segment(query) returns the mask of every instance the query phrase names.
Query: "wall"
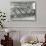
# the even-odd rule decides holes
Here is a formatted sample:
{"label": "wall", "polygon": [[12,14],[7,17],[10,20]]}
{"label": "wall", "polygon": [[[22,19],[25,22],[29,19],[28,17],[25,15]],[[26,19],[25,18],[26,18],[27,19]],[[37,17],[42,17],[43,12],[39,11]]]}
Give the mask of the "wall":
{"label": "wall", "polygon": [[5,27],[46,27],[46,8],[45,3],[46,5],[46,0],[36,0],[36,8],[37,6],[36,11],[37,9],[36,15],[36,19],[38,20],[34,21],[11,21],[6,24],[7,26]]}
{"label": "wall", "polygon": [[[6,12],[7,18],[10,22],[5,22],[5,27],[46,27],[46,5],[45,5],[46,4],[46,0],[36,0],[36,6],[37,8],[36,9],[37,10],[36,17],[37,20],[36,21],[11,21],[9,19],[10,12],[9,9],[10,9],[10,6],[9,3],[11,0],[0,0],[0,11],[2,9],[2,11]],[[16,1],[16,0],[13,1]],[[30,1],[32,1],[30,0]],[[20,0],[19,0],[20,1]],[[24,1],[24,0],[23,1]],[[26,1],[26,0],[25,0]]]}
{"label": "wall", "polygon": [[[2,9],[3,12],[6,12],[7,18],[10,22],[8,22],[4,25],[7,27],[46,27],[46,7],[45,3],[46,5],[46,0],[36,0],[36,8],[37,6],[36,11],[37,9],[36,18],[38,20],[34,21],[11,21],[9,20],[10,10],[9,12],[10,7],[9,4],[10,0],[5,1],[7,0],[0,0],[0,11]],[[15,1],[16,1],[17,0],[15,0]],[[30,1],[31,1],[32,0],[30,0]]]}

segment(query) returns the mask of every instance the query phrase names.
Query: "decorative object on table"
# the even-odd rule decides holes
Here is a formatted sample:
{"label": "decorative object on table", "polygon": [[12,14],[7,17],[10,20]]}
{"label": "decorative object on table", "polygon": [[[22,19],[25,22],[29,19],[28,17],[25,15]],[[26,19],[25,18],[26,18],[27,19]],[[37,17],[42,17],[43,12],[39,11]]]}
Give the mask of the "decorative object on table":
{"label": "decorative object on table", "polygon": [[1,44],[4,46],[13,46],[13,39],[11,38],[9,32],[10,34],[10,30],[9,29],[5,29],[5,33],[7,34],[4,34],[4,38],[6,39],[1,39]]}
{"label": "decorative object on table", "polygon": [[46,46],[46,33],[45,36],[45,42],[40,46]]}
{"label": "decorative object on table", "polygon": [[0,11],[0,25],[3,29],[3,24],[6,19],[6,17],[5,12]]}
{"label": "decorative object on table", "polygon": [[34,1],[29,1],[17,2],[13,2],[15,1],[11,2],[11,16],[10,14],[11,20],[36,20],[36,2]]}
{"label": "decorative object on table", "polygon": [[38,43],[38,38],[34,37],[36,36],[31,36],[25,35],[20,39],[20,43],[23,43],[34,44]]}
{"label": "decorative object on table", "polygon": [[6,40],[1,39],[1,44],[4,46],[13,46],[13,40],[12,40],[10,36],[9,38],[9,33],[6,34],[8,35],[4,35],[5,39]]}

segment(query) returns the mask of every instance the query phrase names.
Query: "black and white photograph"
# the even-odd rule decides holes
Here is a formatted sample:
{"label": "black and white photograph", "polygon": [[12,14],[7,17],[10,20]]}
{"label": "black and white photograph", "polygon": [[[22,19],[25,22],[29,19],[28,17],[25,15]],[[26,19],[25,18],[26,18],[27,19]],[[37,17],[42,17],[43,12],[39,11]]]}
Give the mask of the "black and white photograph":
{"label": "black and white photograph", "polygon": [[20,2],[22,1],[16,2],[12,1],[10,4],[11,8],[11,15],[10,16],[11,20],[35,20],[36,18],[36,2],[34,1],[26,1]]}

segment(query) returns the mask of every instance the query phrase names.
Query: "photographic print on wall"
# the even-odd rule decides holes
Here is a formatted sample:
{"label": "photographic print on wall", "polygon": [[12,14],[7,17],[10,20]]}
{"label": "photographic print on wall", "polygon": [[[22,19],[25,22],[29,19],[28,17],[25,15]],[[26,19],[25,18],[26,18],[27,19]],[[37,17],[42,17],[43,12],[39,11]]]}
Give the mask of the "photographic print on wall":
{"label": "photographic print on wall", "polygon": [[34,1],[27,1],[23,2],[25,1],[21,2],[14,2],[14,1],[10,3],[11,5],[11,15],[10,16],[11,20],[36,20],[36,2]]}

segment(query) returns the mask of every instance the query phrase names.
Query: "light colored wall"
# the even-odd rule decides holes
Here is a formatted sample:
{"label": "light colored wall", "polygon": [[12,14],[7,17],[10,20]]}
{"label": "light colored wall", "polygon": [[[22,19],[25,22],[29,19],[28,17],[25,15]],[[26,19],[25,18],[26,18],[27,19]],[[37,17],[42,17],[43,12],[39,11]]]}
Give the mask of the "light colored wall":
{"label": "light colored wall", "polygon": [[[37,12],[36,12],[36,18],[37,18],[37,21],[10,21],[10,22],[6,22],[6,24],[5,24],[6,27],[46,27],[46,5],[45,5],[46,4],[46,0],[36,0],[36,6],[37,8],[36,9]],[[10,5],[9,4],[11,4],[9,3],[11,0],[0,0],[0,9],[2,9],[2,11],[6,12],[7,18],[9,20],[9,15],[10,15],[10,12],[9,9],[10,9]],[[16,0],[14,0],[15,2]],[[26,2],[27,0],[25,0]],[[30,0],[30,1],[32,1]],[[20,1],[20,0],[19,0]],[[22,0],[21,0],[22,1]],[[23,1],[24,1],[24,0]]]}
{"label": "light colored wall", "polygon": [[[7,0],[7,1],[6,0],[0,0],[0,10],[4,11],[4,12],[6,12],[7,17],[8,21],[10,21],[10,22],[7,22],[5,24],[6,27],[46,27],[46,5],[45,5],[46,4],[46,0],[36,0],[36,10],[37,12],[36,12],[36,18],[37,20],[36,21],[10,21],[9,15],[10,16],[10,3],[9,3],[11,0]],[[26,2],[27,0],[25,0]],[[16,0],[13,0],[16,1]],[[19,1],[20,1],[20,0]],[[22,1],[22,0],[21,0]],[[24,1],[24,0],[23,1]],[[29,0],[28,1],[29,1]],[[30,0],[31,1],[31,0]]]}
{"label": "light colored wall", "polygon": [[38,20],[34,21],[11,21],[6,24],[8,28],[9,27],[46,27],[46,8],[45,3],[46,5],[46,0],[36,0],[36,8],[37,6],[36,11],[37,11],[36,14],[36,19]]}

